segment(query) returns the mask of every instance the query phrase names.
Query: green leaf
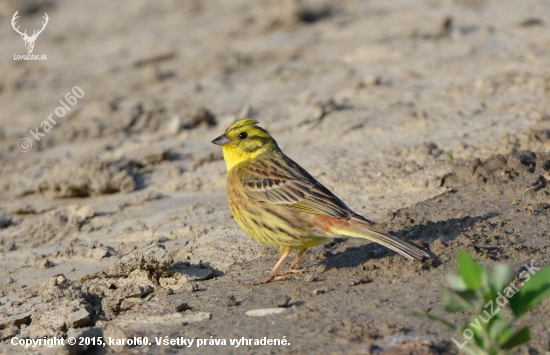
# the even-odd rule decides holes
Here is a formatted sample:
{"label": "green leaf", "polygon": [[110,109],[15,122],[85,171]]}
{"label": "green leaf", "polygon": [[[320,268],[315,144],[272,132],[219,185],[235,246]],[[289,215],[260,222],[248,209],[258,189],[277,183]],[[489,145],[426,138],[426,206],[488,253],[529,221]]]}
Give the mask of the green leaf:
{"label": "green leaf", "polygon": [[448,328],[452,330],[456,330],[456,326],[448,321],[444,319],[434,315],[427,312],[421,311],[411,310],[407,312],[413,315],[426,318],[431,321],[437,322],[442,324]]}
{"label": "green leaf", "polygon": [[507,339],[504,344],[501,345],[502,349],[508,350],[520,345],[530,340],[530,334],[529,327],[526,326]]}
{"label": "green leaf", "polygon": [[[472,338],[466,340],[471,347],[478,350],[479,351],[480,349],[482,354],[483,353],[484,348],[483,340],[479,331],[477,330],[469,324],[465,324],[460,330],[460,334],[464,335],[464,331],[467,329],[471,330],[473,334]],[[486,351],[485,354],[487,354]]]}
{"label": "green leaf", "polygon": [[497,343],[500,344],[504,344],[513,334],[513,332],[512,328],[508,327],[505,329],[504,329],[502,333],[498,336]]}
{"label": "green leaf", "polygon": [[481,265],[471,258],[465,250],[460,250],[458,256],[458,262],[459,266],[457,272],[463,279],[467,286],[467,290],[474,290],[478,289],[482,287],[487,277],[487,272]]}
{"label": "green leaf", "polygon": [[529,311],[550,294],[550,265],[536,270],[533,268],[534,275],[528,274],[530,277],[521,283],[522,287],[519,292],[509,299],[511,308],[516,318],[517,318]]}
{"label": "green leaf", "polygon": [[447,312],[454,313],[462,311],[475,311],[476,307],[475,305],[477,298],[474,292],[470,291],[466,291],[458,292],[450,290],[444,290],[442,294],[442,300],[445,306],[445,309]]}
{"label": "green leaf", "polygon": [[467,290],[467,286],[464,280],[461,276],[454,274],[447,274],[446,277],[448,282],[453,289],[457,291],[463,291]]}
{"label": "green leaf", "polygon": [[506,264],[498,263],[494,268],[490,276],[489,281],[495,293],[503,291],[505,287],[506,287],[512,282],[514,278],[514,274],[511,268]]}
{"label": "green leaf", "polygon": [[462,351],[469,355],[487,355],[487,353],[482,350],[484,349],[479,349],[478,347],[471,343],[468,344],[470,345],[467,345],[463,348],[460,350]]}
{"label": "green leaf", "polygon": [[512,331],[502,313],[503,312],[499,312],[490,320],[487,326],[487,331],[489,338],[495,341],[500,339],[502,335],[509,332],[510,336]]}

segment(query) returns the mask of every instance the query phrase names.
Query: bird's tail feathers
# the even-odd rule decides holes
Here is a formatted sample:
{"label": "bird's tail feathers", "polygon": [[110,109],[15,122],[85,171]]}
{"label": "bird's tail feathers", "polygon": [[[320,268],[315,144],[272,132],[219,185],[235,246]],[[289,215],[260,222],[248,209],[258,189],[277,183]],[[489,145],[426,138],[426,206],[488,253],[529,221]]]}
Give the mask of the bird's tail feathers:
{"label": "bird's tail feathers", "polygon": [[352,224],[337,231],[337,233],[350,237],[356,237],[365,238],[385,246],[411,260],[421,260],[431,258],[429,254],[408,243],[388,234],[383,232],[364,222],[354,222]]}

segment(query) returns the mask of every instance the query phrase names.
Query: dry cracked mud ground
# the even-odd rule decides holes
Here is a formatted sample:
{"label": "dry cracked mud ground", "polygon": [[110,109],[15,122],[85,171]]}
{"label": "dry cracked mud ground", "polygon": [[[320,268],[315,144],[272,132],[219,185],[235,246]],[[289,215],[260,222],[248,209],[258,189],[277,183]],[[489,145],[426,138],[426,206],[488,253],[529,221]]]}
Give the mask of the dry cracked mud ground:
{"label": "dry cracked mud ground", "polygon": [[[550,225],[550,56],[549,7],[546,2],[462,0],[436,1],[288,1],[135,1],[131,2],[40,0],[8,0],[0,3],[0,108],[0,353],[52,354],[181,354],[457,354],[451,333],[406,311],[423,310],[444,315],[440,295],[446,284],[445,275],[456,269],[457,250],[464,249],[489,269],[499,262],[509,263],[518,275],[527,265],[549,265]],[[278,260],[277,250],[259,245],[244,235],[232,218],[225,199],[225,168],[220,149],[209,142],[242,116],[255,116],[275,137],[284,150],[356,211],[375,220],[379,227],[434,254],[433,260],[415,263],[368,241],[339,239],[308,251],[300,263],[305,273],[280,282],[251,287],[250,282],[261,279]],[[72,337],[148,338],[153,345],[126,345],[25,348],[11,343],[12,338]],[[550,303],[547,299],[521,323],[531,325],[532,341],[516,350],[517,354],[547,354],[550,350]],[[34,54],[48,54],[46,61],[16,61],[12,55],[25,53],[24,43],[9,23],[17,10],[22,28],[35,28],[46,11],[50,21],[35,43]],[[47,133],[41,125],[76,85],[85,93]],[[286,339],[286,346],[230,345],[228,339]],[[194,346],[155,345],[155,339],[194,339]],[[285,312],[261,317],[248,316],[248,310],[281,307]],[[196,345],[199,339],[226,341],[229,345]],[[21,139],[29,139],[33,147],[26,153],[17,148]],[[466,315],[455,315],[451,320],[466,323]],[[45,134],[38,142],[28,130]]]}

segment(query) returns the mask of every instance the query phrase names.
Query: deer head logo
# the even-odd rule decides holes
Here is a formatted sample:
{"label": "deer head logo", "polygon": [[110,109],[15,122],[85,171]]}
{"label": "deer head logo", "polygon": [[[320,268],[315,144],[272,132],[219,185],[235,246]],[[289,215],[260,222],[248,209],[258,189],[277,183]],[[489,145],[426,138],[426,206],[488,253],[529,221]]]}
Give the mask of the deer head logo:
{"label": "deer head logo", "polygon": [[16,21],[18,17],[18,11],[16,11],[12,18],[11,24],[15,31],[20,34],[24,41],[25,41],[25,45],[27,53],[32,53],[34,48],[35,42],[39,34],[43,31],[47,24],[49,19],[46,13],[43,17],[45,20],[45,22],[42,22],[43,26],[38,32],[35,30],[33,31],[33,35],[29,37],[26,33],[26,29],[23,33],[19,31],[19,25],[16,29]]}

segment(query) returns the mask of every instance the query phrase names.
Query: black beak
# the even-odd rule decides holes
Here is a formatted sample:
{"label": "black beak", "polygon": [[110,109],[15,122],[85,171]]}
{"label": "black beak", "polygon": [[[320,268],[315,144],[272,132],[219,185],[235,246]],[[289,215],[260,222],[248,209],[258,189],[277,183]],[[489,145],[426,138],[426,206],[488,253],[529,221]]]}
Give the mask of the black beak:
{"label": "black beak", "polygon": [[213,140],[212,143],[216,144],[221,146],[230,142],[230,140],[225,135],[222,135]]}

